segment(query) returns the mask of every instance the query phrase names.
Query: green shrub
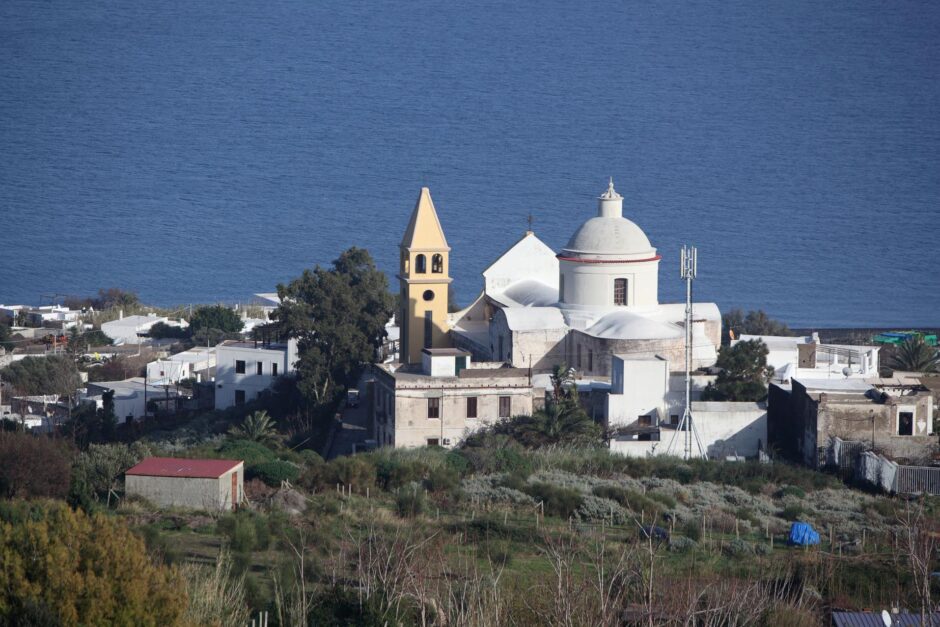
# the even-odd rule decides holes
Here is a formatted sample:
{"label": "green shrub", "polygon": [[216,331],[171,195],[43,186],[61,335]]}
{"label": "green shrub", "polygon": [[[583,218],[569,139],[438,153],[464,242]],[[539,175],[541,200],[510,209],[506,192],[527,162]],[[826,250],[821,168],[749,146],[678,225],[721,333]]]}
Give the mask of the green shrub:
{"label": "green shrub", "polygon": [[679,535],[675,535],[670,538],[668,546],[669,551],[682,553],[694,550],[698,545],[697,541],[688,537]]}
{"label": "green shrub", "polygon": [[251,465],[246,468],[246,477],[250,479],[257,478],[272,487],[279,487],[283,481],[296,482],[301,470],[293,463],[281,460],[273,460],[267,462]]}
{"label": "green shrub", "polygon": [[788,521],[797,521],[803,516],[804,512],[803,507],[797,504],[792,504],[786,506],[779,514],[780,517]]}
{"label": "green shrub", "polygon": [[[643,514],[648,517],[660,517],[664,509],[662,503],[651,498],[652,494],[648,496],[635,491],[612,485],[599,485],[592,488],[593,495],[612,500],[636,514]],[[675,507],[675,500],[666,496],[671,503]]]}
{"label": "green shrub", "polygon": [[769,544],[761,542],[762,543],[757,543],[754,547],[754,551],[756,555],[762,556],[766,556],[772,554],[772,549]]}
{"label": "green shrub", "polygon": [[513,549],[510,543],[504,540],[491,540],[484,541],[481,547],[483,553],[495,566],[499,567],[508,566],[512,561],[513,553]]}
{"label": "green shrub", "polygon": [[536,482],[526,486],[524,492],[544,503],[544,510],[546,514],[563,518],[568,518],[581,506],[583,499],[582,495],[576,490],[565,488],[542,482]]}
{"label": "green shrub", "polygon": [[446,465],[431,468],[428,472],[424,482],[425,487],[431,492],[435,493],[456,490],[460,484],[458,472],[451,467]]}
{"label": "green shrub", "polygon": [[221,458],[227,459],[240,460],[244,461],[246,467],[272,461],[276,459],[276,455],[274,451],[262,444],[258,442],[241,439],[228,439],[217,451]]}
{"label": "green shrub", "polygon": [[695,541],[700,541],[702,536],[702,528],[700,520],[693,519],[689,519],[682,524],[680,528],[683,535]]}
{"label": "green shrub", "polygon": [[801,499],[805,498],[806,494],[805,490],[797,486],[787,485],[777,491],[778,492],[774,495],[778,498],[782,498],[786,496],[794,496]]}
{"label": "green shrub", "polygon": [[669,495],[664,493],[654,492],[648,492],[646,496],[653,500],[658,502],[665,506],[667,509],[671,509],[675,508],[677,504],[676,499]]}
{"label": "green shrub", "polygon": [[417,484],[413,484],[399,489],[396,495],[396,510],[399,516],[405,518],[412,518],[421,515],[425,509],[425,498],[424,491],[417,486]]}
{"label": "green shrub", "polygon": [[332,489],[338,484],[349,486],[357,493],[364,493],[367,488],[373,488],[376,484],[376,467],[370,458],[364,455],[355,455],[336,458],[324,465],[320,481],[320,488]]}
{"label": "green shrub", "polygon": [[257,550],[266,550],[270,544],[271,536],[267,518],[260,514],[246,510],[241,510],[237,512],[225,515],[218,520],[216,524],[217,533],[228,539],[232,550],[237,553],[246,553]]}
{"label": "green shrub", "polygon": [[754,553],[754,546],[744,540],[739,538],[735,538],[726,545],[724,546],[723,550],[725,554],[731,557],[737,557],[746,555],[750,555]]}
{"label": "green shrub", "polygon": [[468,458],[463,453],[460,449],[448,451],[444,459],[445,465],[455,471],[460,479],[472,471],[472,466]]}
{"label": "green shrub", "polygon": [[375,464],[376,483],[385,490],[392,491],[413,482],[422,481],[428,472],[428,466],[419,460],[405,459],[401,456],[380,458]]}

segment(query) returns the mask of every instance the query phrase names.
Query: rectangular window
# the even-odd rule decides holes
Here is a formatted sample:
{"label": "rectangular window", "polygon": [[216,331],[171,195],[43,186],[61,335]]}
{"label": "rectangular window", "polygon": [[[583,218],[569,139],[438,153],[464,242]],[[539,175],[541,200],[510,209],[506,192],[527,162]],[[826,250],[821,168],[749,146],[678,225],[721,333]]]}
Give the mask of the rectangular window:
{"label": "rectangular window", "polygon": [[439,446],[439,439],[437,438],[428,438],[427,441],[427,446]]}
{"label": "rectangular window", "polygon": [[580,343],[577,347],[577,355],[576,362],[577,366],[576,367],[580,370],[582,367],[582,349]]}
{"label": "rectangular window", "polygon": [[500,418],[505,418],[510,417],[511,413],[511,396],[500,396],[498,400],[499,406],[498,408],[499,410],[498,414]]}
{"label": "rectangular window", "polygon": [[235,390],[235,404],[239,406],[245,404],[245,390]]}
{"label": "rectangular window", "polygon": [[246,370],[246,362],[243,360],[235,360],[235,372],[238,374],[245,374]]}
{"label": "rectangular window", "polygon": [[614,280],[614,305],[623,306],[627,305],[627,291],[628,283],[627,279],[619,278]]}
{"label": "rectangular window", "polygon": [[430,419],[438,419],[440,416],[440,398],[428,398],[428,413],[427,417]]}
{"label": "rectangular window", "polygon": [[278,375],[278,365],[276,362],[272,362],[272,376],[277,377]]}
{"label": "rectangular window", "polygon": [[467,397],[467,409],[466,418],[477,418],[477,397]]}
{"label": "rectangular window", "polygon": [[562,274],[559,278],[559,302],[565,302],[565,290],[564,275]]}
{"label": "rectangular window", "polygon": [[675,414],[671,414],[670,417],[670,423],[668,424],[674,425],[678,425],[679,423],[679,415]]}
{"label": "rectangular window", "polygon": [[424,341],[423,348],[432,348],[433,330],[433,311],[425,311],[424,324]]}
{"label": "rectangular window", "polygon": [[593,350],[589,349],[588,350],[588,372],[592,372],[593,370]]}
{"label": "rectangular window", "polygon": [[263,375],[263,362],[258,361],[260,362],[257,362],[257,375]]}
{"label": "rectangular window", "polygon": [[899,412],[898,417],[898,435],[903,436],[909,436],[913,435],[913,418],[914,416],[912,412]]}
{"label": "rectangular window", "polygon": [[652,417],[649,415],[639,415],[638,418],[638,426],[652,426]]}

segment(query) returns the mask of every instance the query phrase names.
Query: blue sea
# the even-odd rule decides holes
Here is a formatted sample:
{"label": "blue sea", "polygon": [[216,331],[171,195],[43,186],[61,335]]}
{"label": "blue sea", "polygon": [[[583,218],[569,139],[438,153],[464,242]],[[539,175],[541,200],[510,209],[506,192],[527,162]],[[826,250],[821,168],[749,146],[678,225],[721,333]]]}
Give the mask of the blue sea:
{"label": "blue sea", "polygon": [[538,236],[558,250],[582,221],[593,215],[609,175],[625,198],[625,215],[641,226],[661,253],[661,300],[682,300],[677,257],[683,242],[699,247],[698,298],[731,307],[760,308],[796,326],[940,325],[940,2],[642,1],[386,2],[283,0],[117,1],[3,0],[0,4],[0,303],[36,303],[55,294],[89,294],[111,285],[137,291],[143,301],[163,305],[248,299],[353,246],[368,247],[382,269],[394,276],[400,238],[421,186],[429,186],[452,250],[452,272],[459,301],[465,304],[480,291],[482,270],[525,232],[530,213]]}

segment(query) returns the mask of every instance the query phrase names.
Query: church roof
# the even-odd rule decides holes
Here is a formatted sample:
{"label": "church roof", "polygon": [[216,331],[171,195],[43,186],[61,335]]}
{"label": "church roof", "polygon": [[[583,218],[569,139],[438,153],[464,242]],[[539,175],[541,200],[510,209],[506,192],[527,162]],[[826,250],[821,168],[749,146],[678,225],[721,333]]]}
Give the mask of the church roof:
{"label": "church roof", "polygon": [[585,333],[594,337],[605,339],[641,339],[641,340],[678,338],[683,336],[683,331],[678,326],[657,321],[636,313],[625,311],[614,311],[603,316],[591,326],[585,330]]}
{"label": "church roof", "polygon": [[450,251],[448,246],[430,194],[429,188],[422,187],[401,243],[402,247],[413,249],[438,250]]}
{"label": "church roof", "polygon": [[611,180],[607,189],[598,199],[598,215],[585,221],[572,236],[563,251],[561,257],[601,256],[632,261],[643,260],[656,257],[656,251],[641,228],[631,221],[622,216],[622,196],[615,191]]}
{"label": "church roof", "polygon": [[552,305],[558,302],[558,289],[533,279],[527,279],[512,284],[502,291],[491,295],[491,297],[505,305],[511,306],[515,305],[525,307]]}
{"label": "church roof", "polygon": [[560,310],[554,307],[509,307],[501,310],[505,315],[509,329],[513,331],[528,331],[548,329],[562,329],[567,327],[564,317]]}
{"label": "church roof", "polygon": [[563,255],[607,255],[621,257],[639,255],[650,257],[655,256],[656,252],[645,233],[634,223],[624,217],[605,217],[597,216],[588,220],[574,233],[563,251]]}

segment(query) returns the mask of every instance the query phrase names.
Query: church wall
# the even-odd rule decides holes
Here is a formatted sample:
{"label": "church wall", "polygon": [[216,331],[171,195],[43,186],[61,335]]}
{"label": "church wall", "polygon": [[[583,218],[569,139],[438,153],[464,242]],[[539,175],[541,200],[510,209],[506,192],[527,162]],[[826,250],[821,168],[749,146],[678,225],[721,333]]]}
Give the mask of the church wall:
{"label": "church wall", "polygon": [[[684,363],[684,338],[676,338],[653,340],[608,339],[596,338],[576,330],[572,330],[569,335],[567,352],[570,357],[569,364],[584,376],[611,377],[611,364],[613,355],[621,355],[637,357],[661,357],[673,363]],[[578,354],[580,345],[580,360]]]}
{"label": "church wall", "polygon": [[582,306],[609,307],[614,306],[614,280],[618,278],[626,278],[628,282],[627,306],[653,306],[658,304],[658,270],[659,260],[650,262],[614,264],[602,263],[579,263],[567,261],[560,261],[561,280],[564,285],[564,295],[563,302]]}
{"label": "church wall", "polygon": [[[537,371],[546,371],[565,360],[565,337],[568,332],[567,328],[514,331],[509,328],[505,315],[496,312],[490,324],[490,340],[493,359],[497,361],[505,361],[518,368],[531,368]],[[503,354],[499,355],[500,337],[502,337]]]}

